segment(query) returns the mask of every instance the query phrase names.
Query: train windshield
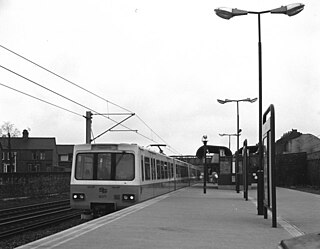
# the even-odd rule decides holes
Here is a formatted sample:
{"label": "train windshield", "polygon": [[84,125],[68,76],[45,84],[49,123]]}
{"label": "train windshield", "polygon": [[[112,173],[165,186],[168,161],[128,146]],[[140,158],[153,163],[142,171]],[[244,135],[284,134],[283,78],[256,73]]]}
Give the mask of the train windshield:
{"label": "train windshield", "polygon": [[75,173],[76,179],[81,180],[119,180],[126,181],[134,179],[134,155],[129,153],[107,153],[82,153],[77,155],[76,162]]}

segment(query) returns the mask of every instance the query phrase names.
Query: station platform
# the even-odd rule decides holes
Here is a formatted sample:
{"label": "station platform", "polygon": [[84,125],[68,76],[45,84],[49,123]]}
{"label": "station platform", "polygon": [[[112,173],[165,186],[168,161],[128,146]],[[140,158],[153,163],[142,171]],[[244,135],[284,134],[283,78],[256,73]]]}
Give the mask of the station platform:
{"label": "station platform", "polygon": [[18,249],[57,248],[62,249],[89,248],[93,249],[108,248],[140,248],[185,248],[241,249],[250,248],[269,249],[276,248],[281,240],[304,234],[299,228],[289,223],[287,219],[279,218],[278,228],[272,228],[271,217],[264,219],[262,215],[257,215],[257,209],[255,203],[255,190],[249,191],[250,201],[244,201],[242,192],[238,193],[233,190],[227,190],[217,189],[209,186],[205,195],[201,185],[194,185],[133,206],[88,222],[78,226],[20,247]]}

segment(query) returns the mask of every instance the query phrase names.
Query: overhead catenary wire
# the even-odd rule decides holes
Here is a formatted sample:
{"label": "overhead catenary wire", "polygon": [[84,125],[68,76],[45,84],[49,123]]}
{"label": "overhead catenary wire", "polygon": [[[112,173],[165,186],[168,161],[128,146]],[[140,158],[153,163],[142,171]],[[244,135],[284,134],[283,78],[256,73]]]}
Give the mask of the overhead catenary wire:
{"label": "overhead catenary wire", "polygon": [[75,83],[56,73],[48,69],[33,61],[18,53],[17,53],[10,49],[0,44],[0,47],[21,58],[38,67],[48,72],[65,81],[87,92],[113,105],[126,111],[131,112],[131,111],[125,108],[98,95],[90,91]]}
{"label": "overhead catenary wire", "polygon": [[65,108],[57,105],[45,100],[41,99],[30,94],[26,93],[14,88],[0,82],[0,85],[7,88],[17,92],[19,93],[35,99],[42,102],[50,105],[60,109],[68,112],[78,116],[82,117],[84,116],[80,114]]}
{"label": "overhead catenary wire", "polygon": [[98,114],[99,113],[90,108],[80,103],[65,96],[44,86],[39,83],[36,82],[14,71],[2,65],[0,65],[0,68],[2,68],[24,79],[25,80],[26,80],[33,84],[37,85],[37,86],[42,88],[46,90],[51,92],[52,93],[73,103],[91,111]]}
{"label": "overhead catenary wire", "polygon": [[[38,67],[46,71],[63,80],[71,84],[76,87],[80,88],[81,90],[85,91],[98,98],[107,102],[107,104],[111,104],[128,112],[129,112],[133,113],[128,109],[121,106],[98,95],[91,91],[90,91],[83,87],[78,84],[74,83],[73,81],[69,80],[62,76],[48,69],[18,53],[0,44],[0,47],[21,58]],[[136,117],[154,134],[163,142],[166,144],[169,150],[175,153],[182,154],[173,148],[174,147],[169,146],[167,142],[160,136],[148,125],[146,123],[140,116],[136,114]],[[136,132],[140,135],[145,138],[146,138],[151,141],[156,142],[156,141],[151,138],[149,138],[138,132]],[[105,117],[107,118],[115,122],[117,121],[112,120],[109,116]],[[131,129],[125,126],[126,125],[121,125],[126,128],[130,130]],[[49,91],[51,91],[50,88]]]}
{"label": "overhead catenary wire", "polygon": [[[0,82],[0,85],[11,90],[15,91],[19,93],[27,96],[42,102],[55,107],[73,114],[81,117],[85,117],[83,115],[75,112],[63,107],[57,105],[50,102],[34,96],[30,94],[24,92],[9,86]],[[154,140],[136,131],[136,133],[152,142],[158,142]],[[126,129],[130,129],[128,130],[133,131],[129,128]],[[125,126],[124,126],[125,128],[127,127]],[[116,122],[115,120],[114,122]]]}
{"label": "overhead catenary wire", "polygon": [[[0,66],[0,67],[30,82],[49,91],[78,105],[97,114],[99,114],[100,113],[96,111],[75,101],[56,92],[46,87],[45,87],[38,83],[34,81],[11,70],[1,65]],[[76,113],[67,109],[54,104],[36,97],[18,90],[1,83],[1,85],[15,91],[38,100],[56,107],[63,110],[76,114]],[[157,141],[142,134],[143,133],[135,132],[138,134],[148,140],[153,142],[157,142]],[[109,117],[102,115],[104,117],[116,123],[118,123],[118,122]],[[132,131],[133,130],[123,124],[119,124],[128,130]],[[85,116],[78,114],[77,114],[83,117]]]}
{"label": "overhead catenary wire", "polygon": [[[128,109],[121,106],[93,92],[66,78],[50,70],[45,67],[41,66],[40,64],[35,62],[16,52],[0,44],[0,47],[21,58],[38,67],[48,72],[65,81],[71,84],[76,87],[80,88],[80,89],[89,93],[94,96],[111,104],[128,112],[133,112]],[[166,143],[163,139],[162,137],[161,137],[148,125],[146,123],[140,116],[136,114],[136,117],[151,131],[160,139],[164,142]]]}
{"label": "overhead catenary wire", "polygon": [[[46,90],[51,92],[52,93],[73,103],[82,107],[95,113],[96,114],[100,114],[100,113],[87,106],[84,105],[61,94],[46,87],[16,72],[2,65],[0,65],[0,68],[2,68],[26,80],[36,85],[37,86],[42,88]],[[116,123],[118,122],[109,117],[106,117],[105,115],[101,115],[104,117]],[[124,125],[121,125],[127,129],[131,129],[130,128]]]}

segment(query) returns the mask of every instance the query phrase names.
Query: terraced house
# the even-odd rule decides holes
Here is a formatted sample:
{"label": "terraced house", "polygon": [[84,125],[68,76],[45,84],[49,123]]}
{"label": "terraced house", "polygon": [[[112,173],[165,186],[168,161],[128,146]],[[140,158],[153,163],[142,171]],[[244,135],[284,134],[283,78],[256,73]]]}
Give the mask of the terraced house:
{"label": "terraced house", "polygon": [[0,173],[21,172],[42,172],[59,171],[57,147],[56,143],[55,138],[37,137],[29,137],[29,132],[24,129],[22,137],[10,137],[12,138],[4,137],[0,137],[1,151],[1,162]]}

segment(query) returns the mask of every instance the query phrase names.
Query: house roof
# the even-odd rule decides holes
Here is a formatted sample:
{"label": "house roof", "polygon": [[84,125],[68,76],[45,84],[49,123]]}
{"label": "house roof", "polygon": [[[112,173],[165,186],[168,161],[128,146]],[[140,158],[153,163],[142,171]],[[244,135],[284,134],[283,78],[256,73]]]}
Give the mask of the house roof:
{"label": "house roof", "polygon": [[[22,150],[20,149],[29,150],[55,150],[56,148],[56,143],[55,138],[28,138],[12,137],[10,141],[12,150]],[[0,137],[0,142],[1,144],[3,149],[7,149],[8,147],[8,138],[4,137]]]}
{"label": "house roof", "polygon": [[292,131],[290,131],[284,134],[283,135],[280,139],[275,142],[278,144],[284,144],[291,140],[296,138],[302,135],[302,133],[297,131],[296,129],[292,129]]}
{"label": "house roof", "polygon": [[73,152],[74,145],[57,145],[57,151],[59,155],[66,154],[72,154]]}

